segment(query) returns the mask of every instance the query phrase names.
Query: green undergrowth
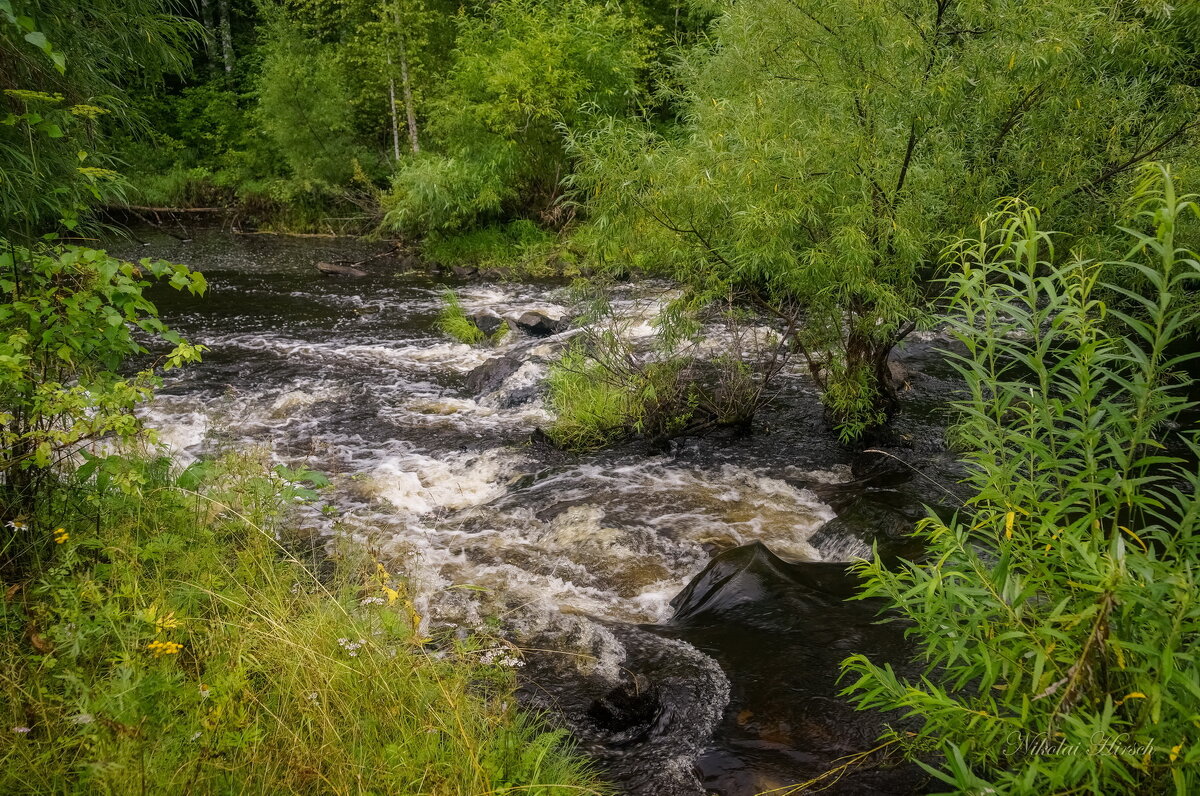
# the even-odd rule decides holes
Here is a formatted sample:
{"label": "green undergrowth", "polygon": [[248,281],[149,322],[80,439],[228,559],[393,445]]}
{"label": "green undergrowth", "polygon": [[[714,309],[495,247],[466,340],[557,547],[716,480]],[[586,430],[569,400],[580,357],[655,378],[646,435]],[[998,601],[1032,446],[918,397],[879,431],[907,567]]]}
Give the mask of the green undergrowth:
{"label": "green undergrowth", "polygon": [[423,241],[423,252],[428,260],[450,267],[465,267],[496,271],[508,277],[519,278],[533,278],[557,276],[571,276],[579,274],[579,265],[574,254],[562,246],[556,234],[522,218],[505,224],[484,227],[461,232],[432,234]]}
{"label": "green undergrowth", "polygon": [[242,225],[275,232],[302,233],[371,234],[377,225],[378,217],[373,188],[358,182],[345,186],[332,185],[321,181],[288,177],[248,177],[233,170],[176,166],[160,171],[131,174],[129,187],[125,198],[128,205],[168,209],[218,208],[225,211]]}
{"label": "green undergrowth", "polygon": [[[599,792],[591,774],[563,745],[564,735],[514,710],[512,669],[480,662],[500,641],[423,638],[418,617],[397,577],[367,553],[346,551],[319,564],[287,541],[287,503],[315,499],[320,476],[267,466],[248,456],[200,464],[172,477],[167,459],[132,460],[116,458],[91,460],[82,473],[92,480],[58,501],[47,521],[16,522],[5,531],[3,559],[14,560],[13,547],[27,547],[19,560],[35,562],[19,575],[6,570],[0,619],[7,641],[0,649],[0,793],[182,793],[575,794]],[[488,656],[513,663],[519,653],[506,649]]]}
{"label": "green undergrowth", "polygon": [[691,388],[681,377],[682,361],[649,362],[634,366],[626,365],[630,360],[620,355],[616,345],[590,350],[578,344],[571,347],[550,369],[547,378],[548,402],[556,418],[546,433],[555,444],[567,450],[580,451],[594,450],[637,436],[668,437],[689,424],[695,409]]}

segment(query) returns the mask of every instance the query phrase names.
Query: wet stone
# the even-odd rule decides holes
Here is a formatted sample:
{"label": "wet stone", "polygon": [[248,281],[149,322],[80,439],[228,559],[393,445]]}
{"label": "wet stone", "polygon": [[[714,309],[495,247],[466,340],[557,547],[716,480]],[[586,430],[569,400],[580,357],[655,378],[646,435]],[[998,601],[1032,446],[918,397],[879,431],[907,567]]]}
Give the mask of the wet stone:
{"label": "wet stone", "polygon": [[466,387],[468,391],[476,395],[482,395],[496,391],[502,386],[505,380],[519,369],[523,363],[521,357],[505,355],[493,357],[472,370],[466,377]]}
{"label": "wet stone", "polygon": [[569,326],[569,322],[564,319],[554,319],[541,311],[527,311],[520,315],[515,324],[519,330],[533,337],[547,337],[565,331]]}
{"label": "wet stone", "polygon": [[468,316],[472,323],[482,332],[489,337],[493,336],[497,332],[505,325],[505,320],[499,315],[490,309],[486,309],[472,313]]}

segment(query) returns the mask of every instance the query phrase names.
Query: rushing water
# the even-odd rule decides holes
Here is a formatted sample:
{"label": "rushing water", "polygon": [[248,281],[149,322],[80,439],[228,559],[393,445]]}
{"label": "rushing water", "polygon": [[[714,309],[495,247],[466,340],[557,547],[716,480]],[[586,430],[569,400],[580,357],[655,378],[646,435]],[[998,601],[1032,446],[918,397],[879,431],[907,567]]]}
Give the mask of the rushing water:
{"label": "rushing water", "polygon": [[[235,235],[203,230],[190,242],[152,234],[147,247],[119,246],[126,257],[156,256],[186,263],[205,272],[211,289],[201,301],[159,290],[154,294],[168,324],[210,349],[202,364],[172,374],[145,415],[182,460],[246,443],[266,445],[281,462],[330,473],[339,515],[307,518],[316,534],[341,534],[370,546],[404,572],[424,622],[470,628],[498,626],[527,652],[523,692],[528,704],[553,711],[624,792],[666,794],[751,794],[814,777],[842,756],[867,749],[880,729],[877,718],[853,713],[837,696],[837,663],[853,651],[903,663],[901,632],[875,623],[877,606],[842,599],[851,587],[838,563],[866,553],[872,540],[898,541],[929,503],[951,503],[952,460],[942,449],[944,419],[938,411],[954,385],[932,344],[919,341],[902,354],[911,390],[887,456],[837,446],[801,370],[783,375],[779,397],[749,435],[689,439],[657,451],[636,447],[575,458],[529,440],[550,419],[538,391],[539,380],[572,332],[537,340],[513,333],[496,349],[451,342],[433,328],[443,290],[453,287],[468,310],[489,308],[504,316],[537,309],[556,317],[570,312],[563,285],[470,281],[405,270],[390,258],[374,260],[361,280],[322,276],[313,266],[318,260],[362,260],[383,247],[360,242]],[[826,793],[912,793],[922,788],[916,772],[902,768],[854,772]],[[632,285],[616,301],[632,335],[647,335],[661,285]],[[508,360],[482,395],[467,386],[470,371],[499,356]],[[679,617],[670,603],[717,554],[738,549],[679,602]]]}

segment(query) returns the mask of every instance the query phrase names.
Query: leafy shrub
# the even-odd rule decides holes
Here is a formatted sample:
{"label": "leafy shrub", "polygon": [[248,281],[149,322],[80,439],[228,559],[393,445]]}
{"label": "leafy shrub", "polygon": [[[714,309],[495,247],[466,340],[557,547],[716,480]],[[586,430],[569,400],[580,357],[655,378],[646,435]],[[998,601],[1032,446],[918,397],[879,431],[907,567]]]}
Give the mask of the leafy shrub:
{"label": "leafy shrub", "polygon": [[[960,271],[950,278],[952,330],[967,352],[955,358],[967,387],[959,436],[968,446],[975,497],[954,523],[929,519],[921,526],[929,560],[888,571],[879,559],[862,565],[869,595],[885,597],[907,621],[927,666],[926,678],[906,680],[858,655],[846,660],[845,671],[858,677],[847,689],[862,708],[901,709],[919,722],[915,734],[894,733],[891,742],[937,752],[938,760],[921,764],[956,792],[1027,794],[1064,793],[1193,793],[1200,789],[1196,718],[1200,713],[1200,609],[1197,601],[1200,503],[1199,445],[1194,428],[1172,432],[1194,383],[1180,371],[1197,354],[1186,344],[1198,310],[1186,298],[1200,276],[1198,257],[1178,244],[1176,232],[1185,215],[1199,213],[1195,197],[1178,197],[1168,171],[1143,182],[1129,255],[1115,264],[1054,257],[1052,234],[1039,229],[1037,211],[1017,203],[984,225],[980,239],[963,245]],[[1144,292],[1102,282],[1102,272],[1133,269],[1145,279]],[[1121,301],[1100,301],[1103,288]]]}
{"label": "leafy shrub", "polygon": [[513,222],[460,232],[435,234],[424,241],[422,250],[429,259],[449,266],[465,266],[483,269],[499,269],[510,275],[536,276],[563,272],[562,266],[568,265],[569,254],[556,250],[554,234],[525,219],[520,219]]}
{"label": "leafy shrub", "polygon": [[[187,343],[159,320],[155,306],[142,292],[155,280],[165,281],[172,287],[201,295],[206,287],[203,277],[181,265],[145,259],[138,265],[118,260],[101,251],[71,246],[33,249],[9,245],[0,250],[0,289],[10,300],[0,306],[0,464],[8,519],[32,508],[41,475],[56,465],[68,463],[80,445],[107,436],[130,438],[139,428],[131,410],[157,382],[157,371],[198,359],[203,347]],[[138,334],[170,347],[136,373],[124,377],[119,371],[129,356],[149,353]]]}

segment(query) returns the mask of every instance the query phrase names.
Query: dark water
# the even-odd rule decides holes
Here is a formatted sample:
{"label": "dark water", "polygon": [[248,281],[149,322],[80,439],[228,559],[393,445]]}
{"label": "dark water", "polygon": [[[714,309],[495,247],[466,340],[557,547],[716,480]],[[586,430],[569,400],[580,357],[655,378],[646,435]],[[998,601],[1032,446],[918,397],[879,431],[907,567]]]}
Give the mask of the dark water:
{"label": "dark water", "polygon": [[[145,415],[181,460],[247,444],[266,446],[279,461],[332,473],[338,517],[306,517],[314,533],[346,536],[369,546],[405,573],[419,611],[429,625],[497,628],[524,649],[523,694],[529,705],[554,711],[624,793],[749,795],[816,777],[846,755],[870,749],[881,727],[878,717],[853,712],[838,696],[838,663],[855,651],[904,665],[906,655],[900,627],[877,624],[878,605],[844,600],[854,587],[840,563],[868,553],[872,540],[904,552],[906,533],[928,504],[953,507],[954,460],[944,451],[945,404],[955,385],[932,339],[913,341],[897,358],[907,372],[906,410],[879,454],[838,445],[800,368],[783,376],[780,395],[747,436],[718,435],[672,443],[666,450],[625,449],[576,458],[529,442],[532,431],[550,422],[537,385],[571,332],[540,340],[511,334],[496,350],[451,343],[433,328],[442,291],[452,286],[468,309],[490,308],[505,316],[536,308],[554,316],[569,313],[569,295],[562,285],[473,282],[405,270],[392,258],[373,260],[362,279],[325,277],[313,267],[318,260],[361,260],[385,247],[355,241],[233,235],[210,231],[188,242],[142,233],[150,246],[114,246],[122,255],[165,257],[203,270],[211,291],[199,301],[161,289],[154,294],[167,323],[210,349],[203,363],[174,374]],[[924,782],[912,769],[875,766],[855,769],[825,793],[919,793]],[[614,303],[631,339],[648,339],[664,285],[629,285]],[[484,395],[467,388],[470,371],[502,355],[510,361]],[[670,602],[721,553],[706,587]]]}

